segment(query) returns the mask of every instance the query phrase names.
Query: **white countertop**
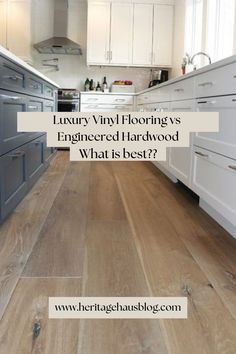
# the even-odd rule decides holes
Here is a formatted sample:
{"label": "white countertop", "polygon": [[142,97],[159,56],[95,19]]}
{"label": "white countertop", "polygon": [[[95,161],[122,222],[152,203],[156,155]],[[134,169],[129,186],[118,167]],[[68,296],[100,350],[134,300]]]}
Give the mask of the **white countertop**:
{"label": "white countertop", "polygon": [[54,82],[37,70],[12,53],[6,49],[4,47],[0,46],[0,55],[2,55],[8,59],[19,65],[28,71],[29,71],[39,77],[46,81],[54,86],[59,88],[60,86]]}
{"label": "white countertop", "polygon": [[136,94],[136,95],[142,93],[148,92],[159,88],[165,86],[172,84],[176,82],[190,78],[209,71],[219,68],[232,63],[236,62],[236,55],[234,55],[224,59],[205,66],[197,70],[195,70],[187,74],[179,76],[179,77],[172,79],[169,80],[163,83],[152,87],[141,91],[137,93]]}
{"label": "white countertop", "polygon": [[80,91],[80,94],[86,95],[87,94],[91,94],[98,95],[96,94],[109,95],[113,95],[132,96],[138,94],[136,93],[130,93],[124,92],[126,93],[120,92],[111,92],[95,91]]}

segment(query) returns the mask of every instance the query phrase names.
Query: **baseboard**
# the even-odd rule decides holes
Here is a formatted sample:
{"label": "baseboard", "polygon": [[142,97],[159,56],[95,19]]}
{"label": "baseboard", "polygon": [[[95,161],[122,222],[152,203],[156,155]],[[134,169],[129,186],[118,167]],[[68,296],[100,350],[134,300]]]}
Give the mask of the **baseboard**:
{"label": "baseboard", "polygon": [[234,225],[225,218],[218,212],[206,202],[202,199],[200,199],[199,206],[205,211],[217,222],[228,232],[235,238],[236,238],[236,226]]}
{"label": "baseboard", "polygon": [[152,163],[163,173],[174,183],[177,183],[178,181],[178,179],[173,175],[165,168],[159,163],[155,161],[155,162],[153,161]]}

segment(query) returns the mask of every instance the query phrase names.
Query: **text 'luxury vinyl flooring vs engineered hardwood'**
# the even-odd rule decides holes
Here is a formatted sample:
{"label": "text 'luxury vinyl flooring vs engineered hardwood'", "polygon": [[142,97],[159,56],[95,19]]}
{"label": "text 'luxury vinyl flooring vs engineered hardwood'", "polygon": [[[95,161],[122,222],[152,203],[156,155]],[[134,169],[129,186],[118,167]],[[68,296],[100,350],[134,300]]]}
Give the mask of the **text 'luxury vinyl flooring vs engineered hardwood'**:
{"label": "text 'luxury vinyl flooring vs engineered hardwood'", "polygon": [[[46,173],[0,229],[0,313],[2,317],[0,325],[0,354],[190,354],[236,354],[236,260],[235,256],[236,242],[220,227],[198,207],[197,203],[184,188],[169,181],[151,163],[135,162],[68,162],[68,152],[59,152]],[[48,320],[47,296],[188,296],[188,320]],[[42,329],[37,339],[32,336],[32,327],[39,320]]]}

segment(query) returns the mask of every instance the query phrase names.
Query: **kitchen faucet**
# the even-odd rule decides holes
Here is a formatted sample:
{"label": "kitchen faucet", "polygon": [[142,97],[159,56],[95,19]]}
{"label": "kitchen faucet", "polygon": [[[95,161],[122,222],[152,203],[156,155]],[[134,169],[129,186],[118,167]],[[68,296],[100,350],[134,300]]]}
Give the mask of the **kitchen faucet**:
{"label": "kitchen faucet", "polygon": [[197,52],[199,53],[194,54],[191,59],[190,62],[194,67],[194,70],[196,70],[196,65],[194,65],[194,61],[195,57],[199,55],[203,55],[207,57],[209,61],[209,64],[211,64],[211,59],[209,55],[207,53],[203,52]]}

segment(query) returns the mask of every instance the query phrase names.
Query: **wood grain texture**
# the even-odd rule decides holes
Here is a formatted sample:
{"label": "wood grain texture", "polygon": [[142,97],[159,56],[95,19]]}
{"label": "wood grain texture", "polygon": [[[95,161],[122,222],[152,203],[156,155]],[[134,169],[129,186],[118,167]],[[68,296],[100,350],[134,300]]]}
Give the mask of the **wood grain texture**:
{"label": "wood grain texture", "polygon": [[89,200],[88,216],[88,220],[101,220],[105,221],[118,220],[126,220],[126,216],[125,213],[120,196],[113,173],[110,162],[93,162],[91,167],[91,171],[90,184],[89,190],[91,198]]}
{"label": "wood grain texture", "polygon": [[84,245],[85,229],[87,218],[88,188],[89,184],[90,162],[84,162],[78,163],[74,162],[70,166],[55,200],[36,244],[23,272],[23,276],[38,277],[47,277],[62,276],[69,277],[82,275],[83,269]]}
{"label": "wood grain texture", "polygon": [[[197,208],[188,192],[181,185],[177,186],[169,185],[168,180],[166,185],[157,178],[149,180],[145,183],[145,188],[155,200],[157,206],[162,207],[163,214],[174,227],[178,235],[206,275],[209,280],[209,284],[214,288],[232,315],[236,319],[236,251],[236,242],[226,234],[227,233],[212,220],[199,208]],[[160,204],[157,195],[161,193],[161,202]]]}
{"label": "wood grain texture", "polygon": [[18,206],[12,214],[0,228],[0,318],[1,318],[21,273],[37,239],[60,187],[69,164],[68,154],[57,154],[51,163],[51,165],[45,173],[43,177],[38,181],[34,187]]}
{"label": "wood grain texture", "polygon": [[[178,184],[174,185],[150,163],[133,162],[116,162],[68,163],[68,153],[62,152],[56,158],[52,166],[40,181],[41,189],[27,196],[28,202],[19,207],[12,217],[1,228],[4,236],[0,238],[0,258],[2,309],[5,313],[0,325],[0,354],[20,354],[139,354],[236,354],[235,292],[236,266],[236,242],[204,212],[198,207],[198,203],[187,190]],[[45,299],[50,295],[61,296],[188,296],[188,320],[65,320],[47,321]],[[43,330],[36,341],[32,341],[32,325],[37,317],[42,318]],[[7,304],[30,253],[30,258],[6,310]],[[63,276],[75,277],[67,279]]]}
{"label": "wood grain texture", "polygon": [[[135,180],[129,176],[129,172],[122,171],[119,175],[119,169],[114,166],[116,176],[130,222],[133,226],[147,273],[154,296],[188,296],[188,321],[169,320],[162,323],[168,339],[169,351],[176,354],[189,353],[234,353],[236,349],[235,321],[212,286],[208,279],[184,244],[173,226],[171,218],[167,218],[163,212],[165,206],[162,202],[162,192],[157,187],[155,199],[147,190],[144,185],[150,178],[149,171],[143,181]],[[170,205],[173,209],[173,215],[176,205]]]}
{"label": "wood grain texture", "polygon": [[[83,296],[151,296],[148,287],[139,259],[128,222],[106,221],[92,221],[88,223],[86,238],[86,253],[83,280]],[[79,347],[79,354],[88,354],[92,353],[101,354],[106,353],[113,354],[120,354],[127,353],[131,354],[142,353],[148,353],[153,354],[159,352],[163,354],[167,353],[167,349],[159,321],[147,320],[81,320],[80,328]]]}
{"label": "wood grain texture", "polygon": [[[0,324],[0,354],[8,354],[77,354],[79,326],[79,320],[51,320],[48,319],[48,296],[81,296],[81,288],[80,279],[62,279],[24,278],[19,281],[10,303],[4,316]],[[36,338],[33,338],[32,329],[35,322],[40,323],[41,327],[40,335]]]}

